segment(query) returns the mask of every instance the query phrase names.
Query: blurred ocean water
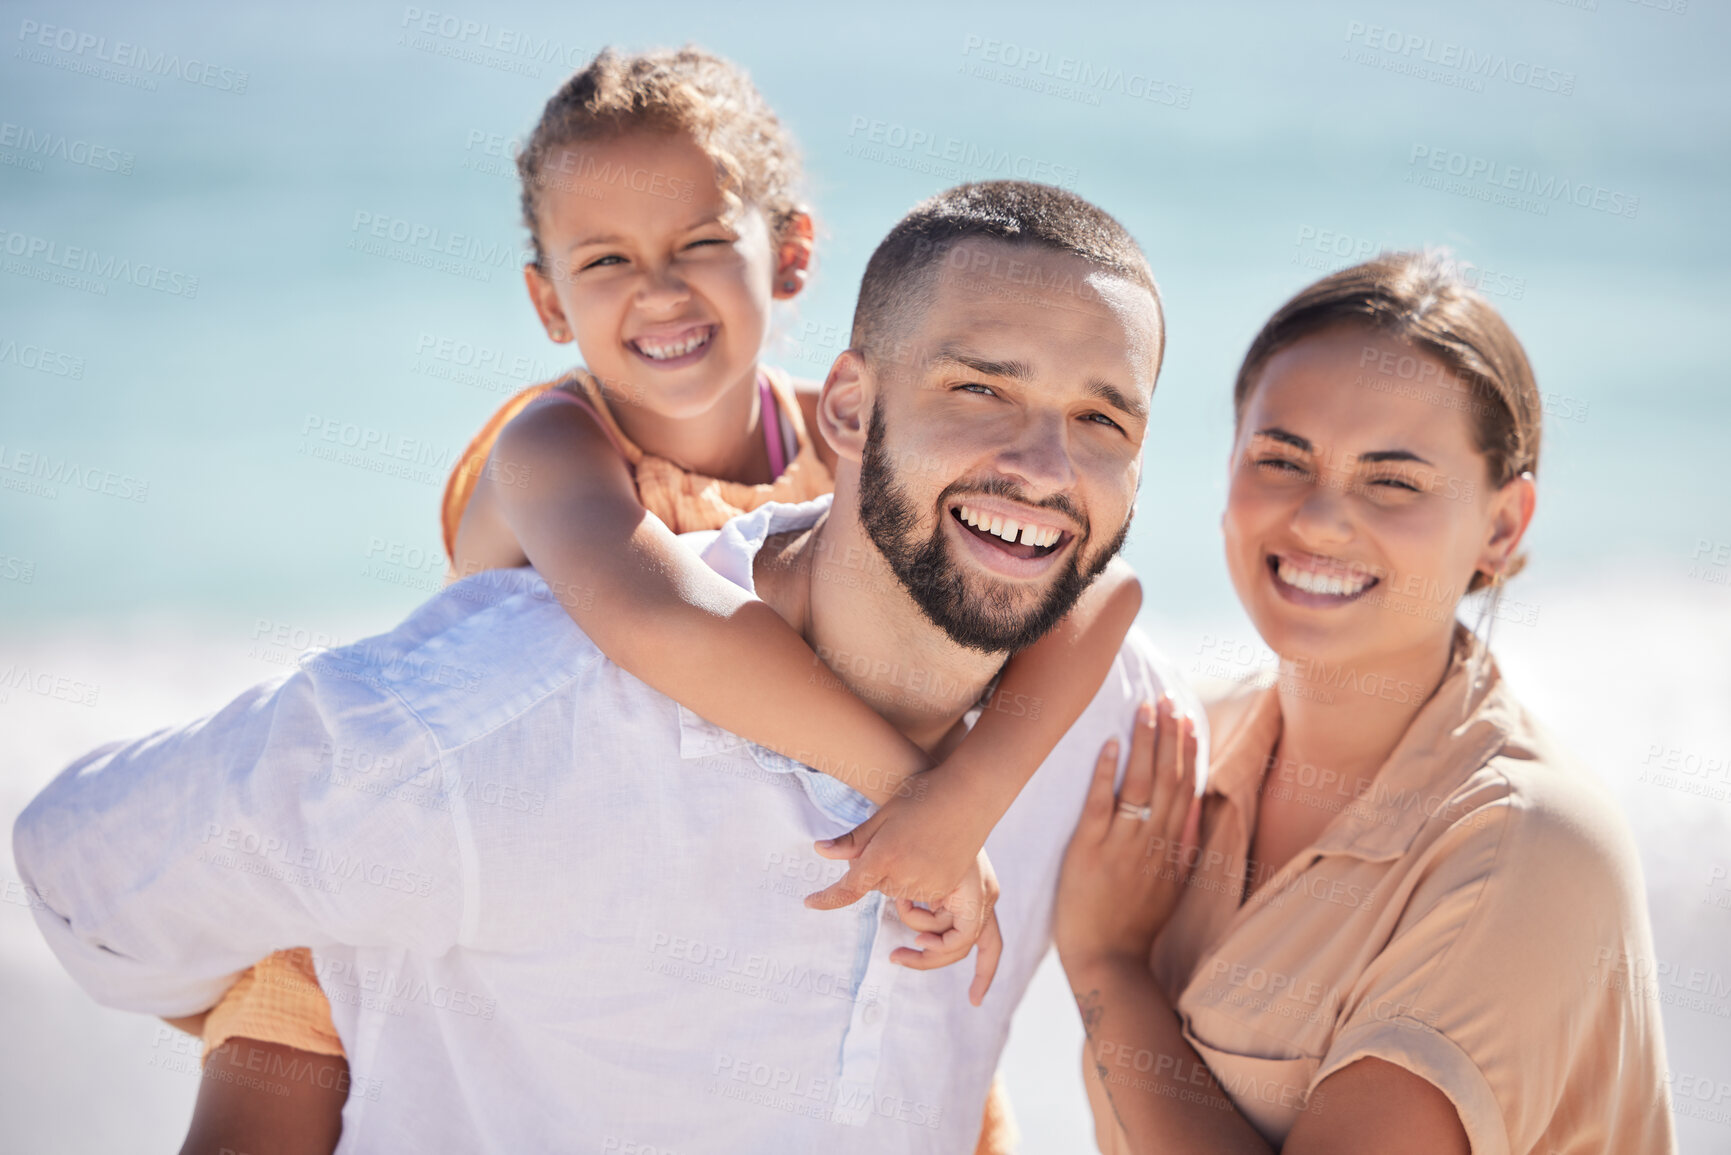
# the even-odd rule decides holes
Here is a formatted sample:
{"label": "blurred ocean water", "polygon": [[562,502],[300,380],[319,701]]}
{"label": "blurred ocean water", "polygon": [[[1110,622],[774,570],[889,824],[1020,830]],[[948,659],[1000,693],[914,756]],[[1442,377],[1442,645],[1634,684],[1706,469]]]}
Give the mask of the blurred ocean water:
{"label": "blurred ocean water", "polygon": [[[1644,853],[1684,1151],[1731,1149],[1731,965],[1731,392],[1721,331],[1731,299],[1724,189],[1731,174],[1731,81],[1721,60],[1731,21],[1722,7],[1671,0],[1455,4],[821,7],[656,5],[653,11],[545,5],[308,5],[271,13],[211,5],[9,5],[0,67],[0,816],[8,820],[0,892],[0,1026],[31,1042],[0,1057],[0,1147],[36,1152],[166,1147],[183,1125],[196,1081],[155,1024],[94,1008],[60,973],[35,933],[9,857],[9,820],[58,767],[97,743],[193,718],[314,647],[383,630],[440,584],[437,500],[451,458],[504,395],[567,366],[536,325],[522,289],[512,150],[561,78],[602,45],[704,44],[745,63],[803,144],[821,244],[812,289],[779,318],[771,359],[818,377],[845,341],[858,272],[882,232],[918,198],[964,179],[1016,175],[1072,186],[1122,218],[1147,248],[1165,294],[1170,336],[1130,555],[1148,590],[1144,627],[1196,677],[1242,676],[1257,639],[1234,602],[1218,546],[1232,374],[1268,312],[1309,279],[1386,247],[1446,245],[1469,262],[1527,346],[1548,401],[1532,567],[1512,587],[1494,644],[1523,698],[1623,800]],[[1005,1057],[1029,1151],[1069,1151],[1088,1142],[1075,1056],[1080,1036],[1059,975],[1042,974]]]}

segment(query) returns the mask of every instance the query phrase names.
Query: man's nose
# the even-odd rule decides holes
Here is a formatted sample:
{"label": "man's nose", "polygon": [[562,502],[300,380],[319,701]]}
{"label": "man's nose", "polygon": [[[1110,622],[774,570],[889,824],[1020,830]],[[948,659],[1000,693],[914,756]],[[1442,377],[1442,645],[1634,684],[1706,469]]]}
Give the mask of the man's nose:
{"label": "man's nose", "polygon": [[1077,477],[1064,415],[1055,414],[1039,415],[1035,414],[1022,423],[1017,437],[998,454],[996,464],[1000,472],[1019,479],[1034,493],[1042,495],[1068,491],[1074,486]]}

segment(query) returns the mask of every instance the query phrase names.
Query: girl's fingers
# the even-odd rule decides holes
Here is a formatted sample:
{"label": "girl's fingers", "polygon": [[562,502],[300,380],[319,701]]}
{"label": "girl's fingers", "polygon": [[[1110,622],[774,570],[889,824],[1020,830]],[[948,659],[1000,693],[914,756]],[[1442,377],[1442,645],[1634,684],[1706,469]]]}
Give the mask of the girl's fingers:
{"label": "girl's fingers", "polygon": [[947,909],[933,911],[914,904],[912,900],[903,898],[897,900],[898,913],[904,924],[915,931],[941,933],[948,930],[955,925],[955,918]]}
{"label": "girl's fingers", "polygon": [[994,978],[1003,949],[1003,942],[1000,928],[995,913],[988,918],[977,944],[976,973],[969,992],[970,1001],[976,1008],[980,1005]]}

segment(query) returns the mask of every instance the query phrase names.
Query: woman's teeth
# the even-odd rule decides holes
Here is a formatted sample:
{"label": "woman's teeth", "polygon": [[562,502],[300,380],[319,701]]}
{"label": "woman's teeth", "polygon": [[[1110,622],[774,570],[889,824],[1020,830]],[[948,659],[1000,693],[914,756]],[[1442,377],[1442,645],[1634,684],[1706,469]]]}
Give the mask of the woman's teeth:
{"label": "woman's teeth", "polygon": [[1277,572],[1281,580],[1307,593],[1347,597],[1357,595],[1376,580],[1373,575],[1346,576],[1322,573],[1293,566],[1284,559],[1278,559]]}
{"label": "woman's teeth", "polygon": [[1011,542],[1043,548],[1055,544],[1063,534],[1060,530],[1021,524],[1012,519],[1001,516],[987,516],[963,504],[959,509],[959,517],[968,525]]}
{"label": "woman's teeth", "polygon": [[680,357],[696,350],[708,342],[712,334],[712,329],[704,328],[694,332],[683,340],[672,342],[656,342],[645,339],[639,339],[634,342],[635,347],[648,358],[655,360],[665,360]]}

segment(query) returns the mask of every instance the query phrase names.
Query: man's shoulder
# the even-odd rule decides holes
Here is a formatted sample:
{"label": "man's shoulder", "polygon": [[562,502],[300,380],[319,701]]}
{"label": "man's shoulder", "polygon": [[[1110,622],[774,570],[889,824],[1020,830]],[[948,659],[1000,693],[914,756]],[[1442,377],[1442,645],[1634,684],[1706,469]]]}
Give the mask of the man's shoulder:
{"label": "man's shoulder", "polygon": [[1133,626],[1127,633],[1117,657],[1090,704],[1065,737],[1072,740],[1082,738],[1092,743],[1094,753],[1110,737],[1127,738],[1138,705],[1169,693],[1181,712],[1196,720],[1199,766],[1205,776],[1209,743],[1208,717],[1200,698],[1178,664],[1169,658],[1139,627]]}
{"label": "man's shoulder", "polygon": [[359,710],[364,702],[406,710],[431,732],[439,746],[449,749],[497,728],[564,686],[603,657],[538,574],[526,568],[483,572],[445,588],[389,631],[307,657],[301,666],[322,695],[347,699],[347,711]]}
{"label": "man's shoulder", "polygon": [[[1112,671],[1101,690],[1102,695],[1111,687],[1117,696],[1129,702],[1131,709],[1148,697],[1157,697],[1162,693],[1170,694],[1182,708],[1205,723],[1205,714],[1200,697],[1183,673],[1181,667],[1160,649],[1139,627],[1133,626],[1127,633]],[[1113,677],[1121,679],[1113,688]]]}

